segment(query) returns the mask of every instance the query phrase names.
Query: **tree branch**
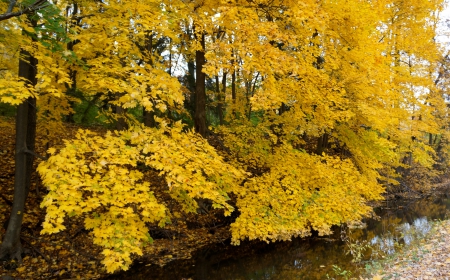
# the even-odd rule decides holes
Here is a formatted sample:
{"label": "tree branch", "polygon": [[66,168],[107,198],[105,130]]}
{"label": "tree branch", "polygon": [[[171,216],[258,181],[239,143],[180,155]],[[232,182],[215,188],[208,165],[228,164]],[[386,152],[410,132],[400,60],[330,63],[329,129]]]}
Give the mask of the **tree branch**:
{"label": "tree branch", "polygon": [[22,236],[21,235],[21,240],[28,244],[31,248],[33,250],[41,256],[48,264],[52,264],[52,263],[49,258],[42,253],[32,244]]}
{"label": "tree branch", "polygon": [[16,0],[10,0],[10,3],[6,12],[7,13],[0,14],[0,21],[6,20],[11,18],[20,16],[24,14],[29,14],[45,8],[51,5],[51,3],[48,3],[47,0],[36,0],[36,2],[18,11],[14,12],[12,12],[16,4]]}
{"label": "tree branch", "polygon": [[45,161],[49,159],[46,157],[41,156],[37,154],[30,150],[26,149],[25,151],[24,149],[24,152],[32,155],[40,159]]}

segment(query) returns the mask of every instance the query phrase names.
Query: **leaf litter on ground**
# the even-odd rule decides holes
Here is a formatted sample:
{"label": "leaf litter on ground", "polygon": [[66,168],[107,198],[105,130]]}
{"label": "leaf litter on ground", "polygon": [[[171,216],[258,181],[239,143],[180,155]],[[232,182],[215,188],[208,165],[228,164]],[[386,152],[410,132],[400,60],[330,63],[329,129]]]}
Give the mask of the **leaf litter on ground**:
{"label": "leaf litter on ground", "polygon": [[436,221],[431,230],[424,238],[418,241],[415,245],[407,247],[400,251],[394,258],[383,263],[382,270],[377,271],[367,278],[361,277],[361,279],[371,279],[375,280],[388,279],[396,279],[400,280],[407,279],[419,279],[423,280],[434,279],[450,279],[450,219],[443,221]]}

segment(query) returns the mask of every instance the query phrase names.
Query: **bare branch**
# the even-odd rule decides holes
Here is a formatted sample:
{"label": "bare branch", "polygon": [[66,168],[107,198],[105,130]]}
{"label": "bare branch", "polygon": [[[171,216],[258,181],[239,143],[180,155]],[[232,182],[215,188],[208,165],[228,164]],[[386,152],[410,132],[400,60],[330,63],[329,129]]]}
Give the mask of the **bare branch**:
{"label": "bare branch", "polygon": [[16,3],[17,0],[10,0],[10,3],[6,12],[7,13],[0,14],[0,21],[6,20],[11,18],[20,16],[24,14],[30,14],[45,8],[51,5],[51,3],[48,3],[47,0],[36,0],[36,2],[26,7],[25,7],[18,11],[14,12],[12,12],[13,8],[15,7]]}
{"label": "bare branch", "polygon": [[37,154],[30,150],[26,149],[25,151],[24,149],[24,152],[34,156],[40,159],[45,161],[49,159],[48,158]]}

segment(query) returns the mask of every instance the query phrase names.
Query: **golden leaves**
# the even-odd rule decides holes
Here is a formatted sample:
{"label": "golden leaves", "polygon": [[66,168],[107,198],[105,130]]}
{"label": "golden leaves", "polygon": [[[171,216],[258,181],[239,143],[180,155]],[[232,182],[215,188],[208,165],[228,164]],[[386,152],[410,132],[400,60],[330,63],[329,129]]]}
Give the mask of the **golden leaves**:
{"label": "golden leaves", "polygon": [[37,97],[38,95],[33,87],[29,85],[26,81],[16,76],[9,72],[8,72],[0,78],[0,101],[4,103],[8,103],[12,105],[17,105],[21,103],[25,100],[30,97]]}
{"label": "golden leaves", "polygon": [[380,194],[382,190],[376,181],[369,181],[359,173],[350,161],[328,156],[316,156],[294,150],[288,146],[277,148],[270,171],[261,176],[248,180],[244,187],[248,190],[240,194],[237,203],[241,214],[231,226],[233,243],[238,244],[240,239],[289,240],[293,236],[302,236],[309,235],[311,228],[318,231],[320,235],[329,234],[332,225],[343,223],[348,220],[357,219],[368,214],[371,208],[365,205],[366,200],[361,197],[371,194],[367,199],[381,199]]}
{"label": "golden leaves", "polygon": [[229,198],[227,193],[236,191],[239,183],[243,177],[243,173],[237,169],[223,162],[212,147],[202,138],[198,135],[192,132],[183,133],[181,123],[177,122],[170,128],[156,130],[147,128],[135,131],[132,135],[131,142],[139,146],[144,153],[149,155],[144,156],[145,164],[160,171],[160,175],[164,175],[169,187],[171,195],[177,200],[181,202],[186,212],[193,212],[197,210],[197,204],[193,198],[206,198],[211,199],[216,207],[224,207],[226,216],[234,209],[226,202]]}
{"label": "golden leaves", "polygon": [[181,123],[175,123],[170,127],[155,129],[136,127],[124,132],[108,133],[102,138],[87,130],[80,130],[73,141],[66,141],[66,145],[58,153],[53,149],[49,151],[52,155],[49,160],[40,164],[38,170],[49,192],[41,204],[47,211],[42,233],[54,233],[64,229],[63,222],[66,216],[85,216],[85,228],[93,230],[94,243],[104,247],[104,263],[110,273],[119,268],[126,269],[131,263],[130,254],[141,254],[141,243],[147,239],[146,223],[157,223],[161,226],[170,221],[167,208],[155,198],[148,182],[143,181],[143,173],[137,168],[137,164],[144,164],[161,172],[169,186],[171,195],[183,205],[185,212],[195,212],[198,206],[194,198],[206,198],[213,201],[213,207],[224,208],[226,215],[235,209],[227,203],[229,192],[238,192],[238,185],[244,174],[237,169],[225,163],[205,140],[193,132],[184,133]]}

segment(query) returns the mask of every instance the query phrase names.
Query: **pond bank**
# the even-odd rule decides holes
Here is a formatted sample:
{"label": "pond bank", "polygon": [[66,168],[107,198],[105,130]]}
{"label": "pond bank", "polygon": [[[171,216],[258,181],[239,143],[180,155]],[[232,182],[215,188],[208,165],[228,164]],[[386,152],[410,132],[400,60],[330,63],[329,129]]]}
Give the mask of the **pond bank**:
{"label": "pond bank", "polygon": [[423,239],[419,240],[415,246],[411,246],[397,253],[393,259],[384,261],[382,270],[374,271],[364,279],[450,279],[450,220],[434,222],[431,230]]}

